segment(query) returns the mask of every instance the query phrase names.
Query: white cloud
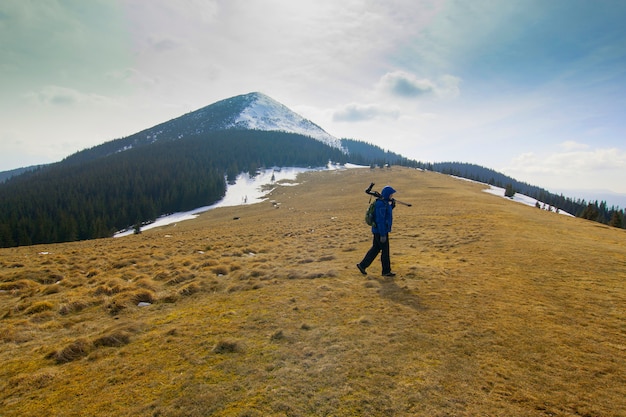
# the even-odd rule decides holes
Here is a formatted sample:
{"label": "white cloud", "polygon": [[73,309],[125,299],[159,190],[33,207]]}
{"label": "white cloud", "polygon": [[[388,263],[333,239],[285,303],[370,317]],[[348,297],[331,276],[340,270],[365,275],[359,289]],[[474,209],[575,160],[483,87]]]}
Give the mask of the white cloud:
{"label": "white cloud", "polygon": [[[626,185],[623,181],[623,177],[626,170],[626,151],[614,148],[597,148],[586,150],[571,150],[563,152],[546,153],[541,155],[531,152],[522,154],[513,159],[505,170],[506,173],[518,179],[549,188],[550,187],[563,189],[572,188],[574,183],[577,188],[598,189],[611,189],[619,192],[626,193]],[[582,144],[571,143],[566,146],[575,146],[579,149],[584,149]],[[601,183],[597,180],[602,177]]]}
{"label": "white cloud", "polygon": [[539,172],[553,173],[561,175],[575,175],[582,171],[588,172],[592,171],[605,170],[620,169],[626,172],[626,152],[613,148],[605,148],[603,149],[579,150],[547,154],[542,156],[531,153],[523,154],[513,160],[513,166],[523,169]]}

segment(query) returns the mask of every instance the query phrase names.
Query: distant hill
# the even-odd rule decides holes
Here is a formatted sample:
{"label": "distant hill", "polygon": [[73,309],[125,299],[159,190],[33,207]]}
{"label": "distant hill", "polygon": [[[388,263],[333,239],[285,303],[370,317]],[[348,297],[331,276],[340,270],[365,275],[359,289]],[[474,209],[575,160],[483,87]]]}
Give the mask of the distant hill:
{"label": "distant hill", "polygon": [[0,183],[4,182],[9,179],[20,175],[26,172],[32,171],[38,169],[44,165],[36,165],[34,166],[24,167],[11,170],[5,171],[0,172]]}
{"label": "distant hill", "polygon": [[560,194],[554,194],[540,187],[525,183],[488,168],[473,164],[457,162],[440,162],[442,163],[426,164],[422,167],[446,174],[453,175],[504,188],[510,186],[514,191],[536,199],[554,207],[583,218],[618,227],[626,227],[624,220],[624,210],[618,207],[608,207],[605,201],[586,201],[582,199],[573,199]]}
{"label": "distant hill", "polygon": [[424,165],[416,161],[407,158],[401,155],[381,148],[375,145],[365,142],[352,139],[348,139],[342,138],[341,143],[342,147],[348,151],[354,161],[357,162],[368,165],[376,165],[381,167],[387,165],[398,165],[416,167],[420,167]]}

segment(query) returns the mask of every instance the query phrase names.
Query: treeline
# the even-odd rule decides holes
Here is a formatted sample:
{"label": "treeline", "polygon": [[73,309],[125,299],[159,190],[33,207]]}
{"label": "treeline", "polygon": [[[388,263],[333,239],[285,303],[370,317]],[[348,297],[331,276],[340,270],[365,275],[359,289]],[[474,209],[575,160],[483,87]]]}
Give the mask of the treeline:
{"label": "treeline", "polygon": [[81,163],[81,155],[15,177],[0,185],[0,247],[63,242],[113,236],[115,232],[137,224],[148,222],[163,214],[188,210],[218,202],[225,194],[226,186],[225,177],[244,172],[255,174],[259,168],[275,166],[323,166],[330,160],[342,163],[348,162],[344,153],[308,137],[287,133],[244,130],[224,130],[182,139],[177,141],[159,141],[147,146],[131,149]]}
{"label": "treeline", "polygon": [[375,145],[362,141],[342,138],[341,141],[342,146],[349,151],[351,162],[361,165],[376,165],[380,167],[387,165],[397,165],[418,168],[416,167],[421,167],[420,163],[393,152],[385,150]]}
{"label": "treeline", "polygon": [[552,193],[542,188],[518,181],[494,170],[473,164],[456,162],[441,162],[443,163],[420,164],[422,168],[473,180],[502,188],[510,188],[514,191],[526,195],[557,209],[561,210],[579,217],[620,228],[626,228],[626,222],[624,222],[624,210],[617,206],[609,207],[605,201],[586,201],[582,199],[574,199]]}

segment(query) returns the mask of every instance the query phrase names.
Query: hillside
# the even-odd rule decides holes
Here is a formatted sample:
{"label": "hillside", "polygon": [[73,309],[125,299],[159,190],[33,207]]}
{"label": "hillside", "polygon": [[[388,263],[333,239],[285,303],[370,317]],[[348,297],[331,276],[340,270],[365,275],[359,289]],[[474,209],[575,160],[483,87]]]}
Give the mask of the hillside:
{"label": "hillside", "polygon": [[[626,408],[626,318],[625,231],[528,207],[482,192],[483,186],[435,173],[395,167],[391,169],[332,171],[302,174],[297,185],[277,187],[264,203],[208,211],[196,219],[122,238],[0,249],[0,361],[0,415],[5,416],[135,416],[139,415],[166,416],[390,416],[621,416]],[[371,182],[394,185],[399,199],[413,203],[413,207],[396,207],[391,245],[395,279],[380,278],[377,261],[366,278],[354,268],[371,243],[371,235],[362,219],[369,199],[363,191]]]}

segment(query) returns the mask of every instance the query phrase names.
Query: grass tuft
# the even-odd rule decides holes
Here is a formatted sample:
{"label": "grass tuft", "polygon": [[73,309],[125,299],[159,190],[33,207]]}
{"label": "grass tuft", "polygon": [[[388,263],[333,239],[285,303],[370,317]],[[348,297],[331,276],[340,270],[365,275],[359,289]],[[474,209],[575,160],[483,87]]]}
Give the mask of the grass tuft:
{"label": "grass tuft", "polygon": [[78,339],[65,347],[61,350],[52,352],[45,357],[48,359],[52,359],[58,364],[62,364],[74,361],[82,358],[86,356],[90,353],[93,348],[93,344],[88,341],[84,339]]}
{"label": "grass tuft", "polygon": [[25,314],[29,315],[51,310],[54,308],[54,304],[52,302],[48,301],[38,301],[40,302],[36,302],[29,307],[25,310]]}
{"label": "grass tuft", "polygon": [[218,354],[235,353],[243,351],[243,347],[239,341],[233,340],[227,339],[229,340],[222,340],[218,341],[212,350],[213,352]]}
{"label": "grass tuft", "polygon": [[280,341],[285,339],[286,337],[283,331],[282,330],[278,330],[271,335],[270,338],[271,341]]}
{"label": "grass tuft", "polygon": [[93,346],[98,347],[104,346],[107,347],[118,347],[123,346],[130,343],[130,335],[127,331],[121,330],[117,330],[99,337],[93,340]]}
{"label": "grass tuft", "polygon": [[147,290],[138,290],[131,294],[131,300],[133,304],[137,304],[141,302],[151,303],[151,304],[155,302],[156,300],[155,294],[151,291]]}
{"label": "grass tuft", "polygon": [[59,308],[59,314],[66,315],[79,312],[86,308],[90,305],[89,303],[81,300],[74,300],[68,303],[61,304]]}
{"label": "grass tuft", "polygon": [[194,294],[199,292],[201,290],[200,286],[196,283],[195,282],[186,285],[181,288],[178,292],[179,295],[184,296],[190,296]]}

